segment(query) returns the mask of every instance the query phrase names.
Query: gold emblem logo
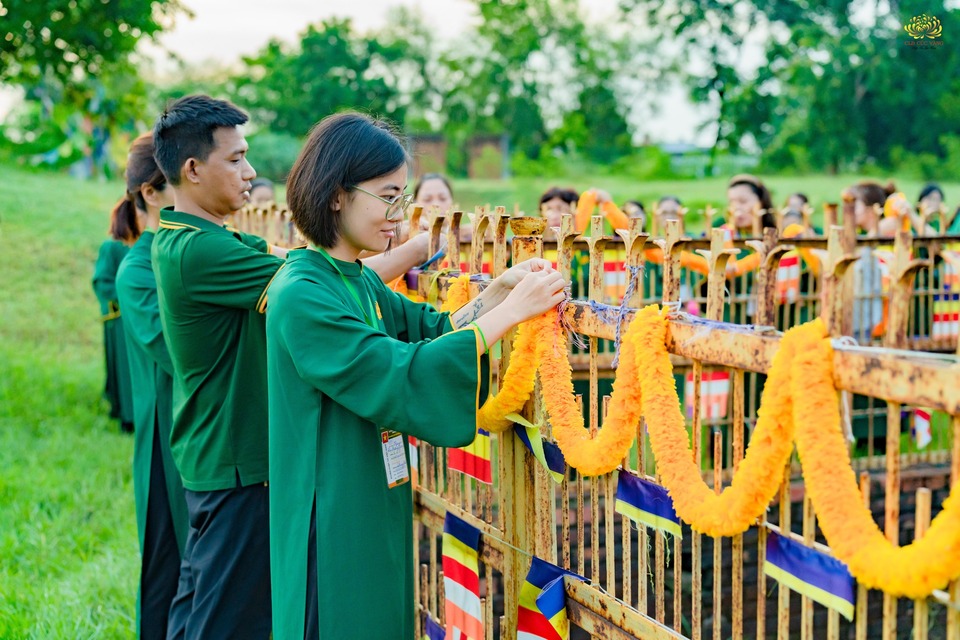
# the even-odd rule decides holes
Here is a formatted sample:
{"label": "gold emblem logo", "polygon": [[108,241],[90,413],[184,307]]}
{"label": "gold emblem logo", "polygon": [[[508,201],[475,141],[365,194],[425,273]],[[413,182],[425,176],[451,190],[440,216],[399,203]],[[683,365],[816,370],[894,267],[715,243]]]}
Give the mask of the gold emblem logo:
{"label": "gold emblem logo", "polygon": [[926,38],[929,39],[936,39],[942,35],[942,25],[938,18],[926,14],[922,14],[913,18],[904,26],[904,30],[915,40]]}

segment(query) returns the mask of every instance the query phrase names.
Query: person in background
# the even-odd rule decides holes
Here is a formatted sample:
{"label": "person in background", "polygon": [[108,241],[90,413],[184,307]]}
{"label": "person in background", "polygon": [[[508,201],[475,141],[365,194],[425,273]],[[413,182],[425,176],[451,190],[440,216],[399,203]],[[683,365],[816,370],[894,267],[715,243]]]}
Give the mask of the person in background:
{"label": "person in background", "polygon": [[629,200],[623,204],[622,210],[630,219],[637,218],[642,219],[641,230],[646,226],[646,218],[647,218],[645,209],[642,203],[637,200]]}
{"label": "person in background", "polygon": [[[182,555],[187,536],[188,520],[183,486],[170,452],[170,434],[173,417],[173,368],[162,331],[156,281],[152,266],[151,250],[162,208],[173,204],[172,192],[155,161],[152,136],[148,132],[135,140],[128,155],[126,173],[126,195],[119,205],[129,210],[127,215],[139,217],[141,235],[121,263],[116,278],[118,298],[121,306],[133,389],[134,418],[133,481],[141,564],[137,605],[137,638],[163,640],[167,637],[170,607],[177,590]],[[183,629],[174,629],[171,636],[178,637]]]}
{"label": "person in background", "polygon": [[560,227],[562,215],[567,214],[575,214],[580,195],[574,190],[560,187],[551,187],[540,196],[538,208],[541,216],[547,220],[547,229],[545,236],[553,237],[551,227]]}
{"label": "person in background", "polygon": [[543,313],[563,300],[563,278],[539,258],[519,263],[491,282],[476,299],[453,313],[440,313],[427,303],[415,303],[395,293],[356,259],[362,251],[381,251],[390,241],[393,227],[406,213],[403,199],[410,159],[390,126],[355,112],[329,116],[313,128],[288,178],[287,195],[294,221],[308,241],[308,248],[294,250],[268,290],[267,335],[270,450],[270,530],[275,640],[364,637],[370,639],[413,638],[415,625],[412,492],[405,444],[408,434],[447,447],[468,445],[476,436],[476,412],[487,395],[488,349],[514,325]]}
{"label": "person in background", "polygon": [[92,280],[93,290],[100,305],[103,335],[106,377],[104,395],[110,406],[110,417],[120,421],[121,430],[126,433],[133,433],[133,401],[126,342],[116,287],[116,275],[120,264],[140,234],[136,212],[128,196],[115,206],[111,213],[108,239],[100,246]]}
{"label": "person in background", "polygon": [[683,232],[683,223],[686,210],[683,206],[680,198],[674,195],[664,195],[657,202],[654,212],[656,218],[658,234],[662,235],[664,227],[668,221],[675,220],[681,222],[681,232]]}
{"label": "person in background", "polygon": [[250,204],[256,207],[261,208],[268,207],[275,203],[275,187],[273,182],[266,178],[256,178],[251,182],[250,195]]}
{"label": "person in background", "polygon": [[776,228],[776,223],[771,193],[760,179],[750,174],[740,174],[733,177],[729,182],[727,192],[729,218],[727,222],[719,221],[716,226],[721,226],[729,230],[732,237],[750,237],[755,235],[756,217],[760,216],[759,225],[760,229],[769,227]]}
{"label": "person in background", "polygon": [[852,197],[854,201],[854,217],[858,232],[868,237],[874,237],[878,236],[882,208],[889,196],[896,192],[896,186],[891,182],[884,186],[875,181],[861,181],[843,191],[843,197]]}
{"label": "person in background", "polygon": [[452,187],[448,179],[440,173],[426,173],[421,176],[414,186],[413,195],[415,203],[423,206],[425,210],[435,209],[442,214],[449,213],[454,204]]}

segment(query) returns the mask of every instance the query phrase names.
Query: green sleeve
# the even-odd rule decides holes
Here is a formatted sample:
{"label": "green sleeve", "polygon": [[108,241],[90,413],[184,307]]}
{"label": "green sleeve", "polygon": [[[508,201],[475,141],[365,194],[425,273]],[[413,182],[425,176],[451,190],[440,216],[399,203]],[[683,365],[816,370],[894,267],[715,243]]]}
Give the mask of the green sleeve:
{"label": "green sleeve", "polygon": [[389,306],[389,311],[393,316],[394,324],[398,332],[398,339],[407,342],[417,342],[428,339],[433,339],[454,330],[449,312],[440,312],[431,304],[414,302],[407,297],[389,289],[380,282],[377,293],[377,298],[387,303],[382,306]]}
{"label": "green sleeve", "polygon": [[185,292],[196,301],[232,308],[255,310],[263,301],[266,288],[283,263],[282,259],[246,245],[231,234],[204,233],[198,235],[184,252],[180,267]]}
{"label": "green sleeve", "polygon": [[118,295],[125,318],[125,328],[127,336],[145,349],[149,357],[164,371],[170,375],[174,375],[172,363],[164,340],[160,317],[157,289],[155,277],[151,269],[141,268],[137,265],[126,265],[121,276],[118,280]]}
{"label": "green sleeve", "polygon": [[235,234],[241,241],[245,245],[262,253],[269,253],[269,243],[262,237],[237,231]]}
{"label": "green sleeve", "polygon": [[96,296],[100,302],[106,313],[106,303],[117,300],[116,281],[116,274],[119,263],[117,259],[117,253],[112,242],[108,241],[101,245],[95,265],[92,285]]}
{"label": "green sleeve", "polygon": [[403,432],[441,446],[464,446],[473,441],[476,433],[476,412],[481,399],[482,362],[477,350],[476,333],[472,330],[452,331],[435,340],[425,340],[409,343],[372,328],[347,309],[338,298],[323,291],[319,296],[317,284],[301,281],[290,284],[282,303],[269,308],[271,332],[294,359],[294,367],[300,378],[358,416],[383,428]]}

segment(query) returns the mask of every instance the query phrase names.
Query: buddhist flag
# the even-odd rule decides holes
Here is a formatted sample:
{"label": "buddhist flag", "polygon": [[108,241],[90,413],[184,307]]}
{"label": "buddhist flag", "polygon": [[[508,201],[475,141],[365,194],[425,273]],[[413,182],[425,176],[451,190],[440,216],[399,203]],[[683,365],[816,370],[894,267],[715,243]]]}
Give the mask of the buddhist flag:
{"label": "buddhist flag", "polygon": [[492,484],[491,449],[489,432],[479,428],[474,442],[465,447],[448,449],[448,464],[449,468],[463,473],[476,479],[481,482],[488,484]]}
{"label": "buddhist flag", "polygon": [[433,619],[429,612],[427,612],[424,625],[424,632],[420,640],[445,640],[445,630],[438,622]]}
{"label": "buddhist flag", "polygon": [[509,414],[505,417],[515,422],[514,430],[517,436],[535,458],[550,474],[556,483],[561,483],[565,475],[566,467],[564,456],[557,445],[543,440],[538,427],[517,414]]}
{"label": "buddhist flag", "polygon": [[519,598],[518,613],[517,640],[567,640],[569,636],[569,626],[567,618],[565,601],[564,576],[584,581],[583,577],[534,557],[525,582],[522,586]]}
{"label": "buddhist flag", "polygon": [[932,440],[931,421],[931,415],[929,411],[917,407],[914,411],[914,417],[913,426],[911,430],[918,449],[922,449],[929,445]]}
{"label": "buddhist flag", "polygon": [[412,436],[408,436],[408,445],[410,465],[412,487],[416,489],[419,479],[419,462],[418,439]]}
{"label": "buddhist flag", "polygon": [[785,586],[829,608],[835,609],[849,621],[854,617],[856,584],[845,564],[813,548],[808,547],[771,531],[767,537],[764,573]]}
{"label": "buddhist flag", "polygon": [[800,257],[798,251],[789,251],[781,258],[776,275],[776,282],[778,298],[781,304],[791,303],[796,302],[799,297],[800,281]]}
{"label": "buddhist flag", "polygon": [[456,516],[448,512],[445,519],[442,547],[442,567],[444,575],[446,638],[482,640],[483,632],[479,591],[479,562],[478,551],[480,531]]}
{"label": "buddhist flag", "polygon": [[618,476],[618,485],[616,494],[615,511],[640,524],[677,536],[682,538],[682,530],[680,520],[675,511],[671,498],[663,487],[643,479],[624,470],[620,470]]}
{"label": "buddhist flag", "polygon": [[[718,371],[703,371],[701,379],[701,420],[707,422],[726,418],[730,385],[730,373],[724,370]],[[693,374],[689,372],[686,377],[685,402],[688,418],[693,418],[693,401],[694,397]]]}

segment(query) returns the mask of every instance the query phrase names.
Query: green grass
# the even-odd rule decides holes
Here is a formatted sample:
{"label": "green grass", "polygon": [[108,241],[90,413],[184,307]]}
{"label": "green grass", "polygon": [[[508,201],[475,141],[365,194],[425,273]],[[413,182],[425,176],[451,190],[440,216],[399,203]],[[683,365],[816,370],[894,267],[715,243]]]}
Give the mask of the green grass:
{"label": "green grass", "polygon": [[[89,283],[97,250],[105,235],[108,212],[123,190],[120,183],[83,183],[61,175],[29,173],[0,166],[0,279],[4,283],[0,300],[0,639],[123,638],[133,637],[138,555],[131,478],[132,439],[120,434],[116,423],[107,419],[101,395],[104,379],[99,311]],[[720,206],[725,194],[725,180],[637,182],[625,179],[585,177],[581,180],[455,181],[457,199],[465,209],[488,202],[533,211],[541,191],[556,183],[583,189],[593,186],[609,189],[617,201],[638,197],[646,203],[667,192],[679,195],[694,208],[708,201]],[[855,176],[769,179],[779,203],[791,190],[807,191],[816,204],[835,197]],[[943,185],[951,203],[960,195],[960,184]],[[916,181],[901,184],[912,198],[921,185]]]}
{"label": "green grass", "polygon": [[127,638],[133,636],[138,557],[131,479],[132,438],[120,434],[116,423],[106,418],[106,407],[101,398],[104,377],[99,310],[89,282],[98,246],[103,241],[109,209],[123,190],[120,184],[81,183],[63,176],[25,173],[4,167],[0,190],[0,279],[4,284],[0,303],[0,603],[0,638]]}

